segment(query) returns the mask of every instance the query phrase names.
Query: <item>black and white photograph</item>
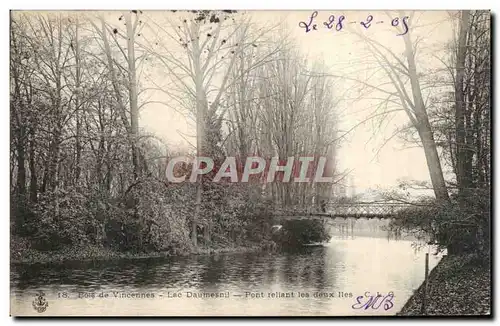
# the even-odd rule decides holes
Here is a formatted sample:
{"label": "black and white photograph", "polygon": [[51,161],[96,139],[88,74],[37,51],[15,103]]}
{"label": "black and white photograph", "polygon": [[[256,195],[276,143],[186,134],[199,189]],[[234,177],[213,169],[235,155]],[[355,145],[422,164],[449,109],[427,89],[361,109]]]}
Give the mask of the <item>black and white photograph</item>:
{"label": "black and white photograph", "polygon": [[93,316],[140,317],[385,317],[492,317],[492,34],[491,10],[240,10],[158,10],[11,10],[9,31],[10,315],[14,317]]}

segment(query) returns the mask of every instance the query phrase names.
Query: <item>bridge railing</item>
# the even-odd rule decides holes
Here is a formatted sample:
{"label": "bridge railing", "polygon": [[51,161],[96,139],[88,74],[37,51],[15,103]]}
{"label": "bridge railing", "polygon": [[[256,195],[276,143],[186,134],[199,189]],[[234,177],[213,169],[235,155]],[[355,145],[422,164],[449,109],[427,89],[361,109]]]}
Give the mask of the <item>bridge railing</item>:
{"label": "bridge railing", "polygon": [[398,203],[371,203],[362,202],[358,203],[345,204],[331,203],[328,204],[322,212],[330,214],[355,215],[391,215],[402,209],[409,207],[409,205]]}
{"label": "bridge railing", "polygon": [[277,210],[277,215],[323,215],[356,216],[379,216],[392,215],[405,208],[411,207],[411,204],[395,202],[365,202],[339,203],[329,202],[318,206],[308,207],[291,207]]}

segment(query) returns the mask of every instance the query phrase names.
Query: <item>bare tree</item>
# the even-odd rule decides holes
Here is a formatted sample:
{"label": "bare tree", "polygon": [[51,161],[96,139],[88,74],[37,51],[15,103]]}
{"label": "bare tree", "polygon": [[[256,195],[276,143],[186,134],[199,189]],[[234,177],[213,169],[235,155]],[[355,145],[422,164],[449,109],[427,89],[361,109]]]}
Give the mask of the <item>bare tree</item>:
{"label": "bare tree", "polygon": [[[384,105],[385,111],[381,113],[384,117],[398,110],[404,110],[412,126],[417,132],[423,147],[433,189],[437,200],[443,202],[447,202],[449,197],[438,152],[421,87],[420,82],[420,76],[417,70],[416,58],[416,49],[419,42],[413,42],[411,36],[411,23],[409,22],[409,30],[406,34],[401,30],[401,38],[404,43],[404,52],[403,57],[397,55],[387,46],[356,31],[350,30],[363,40],[381,70],[389,81],[379,85],[375,85],[363,80],[349,76],[333,75],[334,77],[343,78],[354,82],[360,85],[362,89],[367,89],[369,93],[377,92],[385,96],[384,103],[398,104],[402,109],[390,110]],[[405,12],[399,12],[399,17],[405,17]],[[393,14],[387,13],[390,19],[394,19]],[[390,85],[393,89],[387,89],[386,85]]]}

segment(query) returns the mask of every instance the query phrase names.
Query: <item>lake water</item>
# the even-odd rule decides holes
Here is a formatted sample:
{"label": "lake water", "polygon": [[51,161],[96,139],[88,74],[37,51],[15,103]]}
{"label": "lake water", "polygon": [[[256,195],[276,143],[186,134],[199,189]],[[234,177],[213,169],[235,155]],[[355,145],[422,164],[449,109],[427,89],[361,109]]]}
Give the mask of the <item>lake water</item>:
{"label": "lake water", "polygon": [[[333,230],[335,236],[325,246],[307,247],[296,252],[231,254],[153,259],[138,259],[90,262],[74,262],[55,265],[15,265],[11,267],[11,315],[53,316],[60,315],[95,316],[239,316],[272,316],[277,315],[302,316],[392,315],[398,312],[424,278],[425,255],[428,247],[415,251],[410,240],[394,240],[381,236],[363,236],[362,230],[348,234]],[[359,302],[365,302],[377,292],[382,296],[393,293],[388,299],[392,304],[376,304],[367,309],[353,309],[359,306],[357,298],[363,296]],[[38,290],[43,290],[48,304],[47,310],[39,314],[32,305]],[[431,270],[441,257],[433,255],[431,249],[430,262]]]}

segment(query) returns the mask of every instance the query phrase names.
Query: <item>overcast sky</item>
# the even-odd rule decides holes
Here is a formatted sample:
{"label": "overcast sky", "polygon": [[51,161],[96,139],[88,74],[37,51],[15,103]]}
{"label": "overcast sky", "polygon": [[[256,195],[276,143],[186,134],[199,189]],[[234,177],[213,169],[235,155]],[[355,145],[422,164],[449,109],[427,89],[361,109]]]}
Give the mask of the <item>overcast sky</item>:
{"label": "overcast sky", "polygon": [[[315,21],[319,30],[307,33],[299,25],[299,21],[308,21],[312,11],[254,11],[249,13],[255,21],[263,26],[283,22],[303,52],[311,60],[323,60],[333,74],[352,76],[366,81],[374,85],[385,83],[384,75],[374,74],[373,56],[366,50],[363,40],[347,28],[353,28],[382,43],[398,55],[402,55],[404,44],[398,30],[391,26],[391,20],[385,11],[353,11],[349,12],[329,11],[319,11]],[[358,192],[371,188],[395,186],[399,179],[430,180],[426,165],[424,154],[421,148],[405,149],[405,144],[396,136],[381,148],[388,138],[392,136],[395,130],[408,122],[405,112],[389,116],[380,127],[379,120],[372,119],[367,123],[354,129],[342,142],[338,158],[339,169],[352,170],[351,175]],[[453,35],[453,28],[449,11],[418,11],[413,13],[407,12],[411,26],[418,26],[412,33],[412,40],[420,38],[417,54],[417,63],[422,70],[442,65],[436,57],[446,60],[440,52]],[[186,142],[179,132],[194,135],[193,131],[185,117],[166,107],[159,105],[149,105],[141,111],[141,127],[153,132],[171,143],[187,147]],[[337,79],[335,93],[340,100],[338,107],[333,108],[339,115],[341,130],[348,130],[368,117],[378,112],[376,107],[381,101],[368,100],[354,101],[345,93],[352,85]],[[330,15],[345,15],[344,28],[340,31],[326,29],[323,25]],[[360,25],[361,21],[366,22],[369,15],[374,16],[370,26],[367,30]],[[395,11],[390,18],[400,16]],[[159,11],[147,15],[160,15]]]}

